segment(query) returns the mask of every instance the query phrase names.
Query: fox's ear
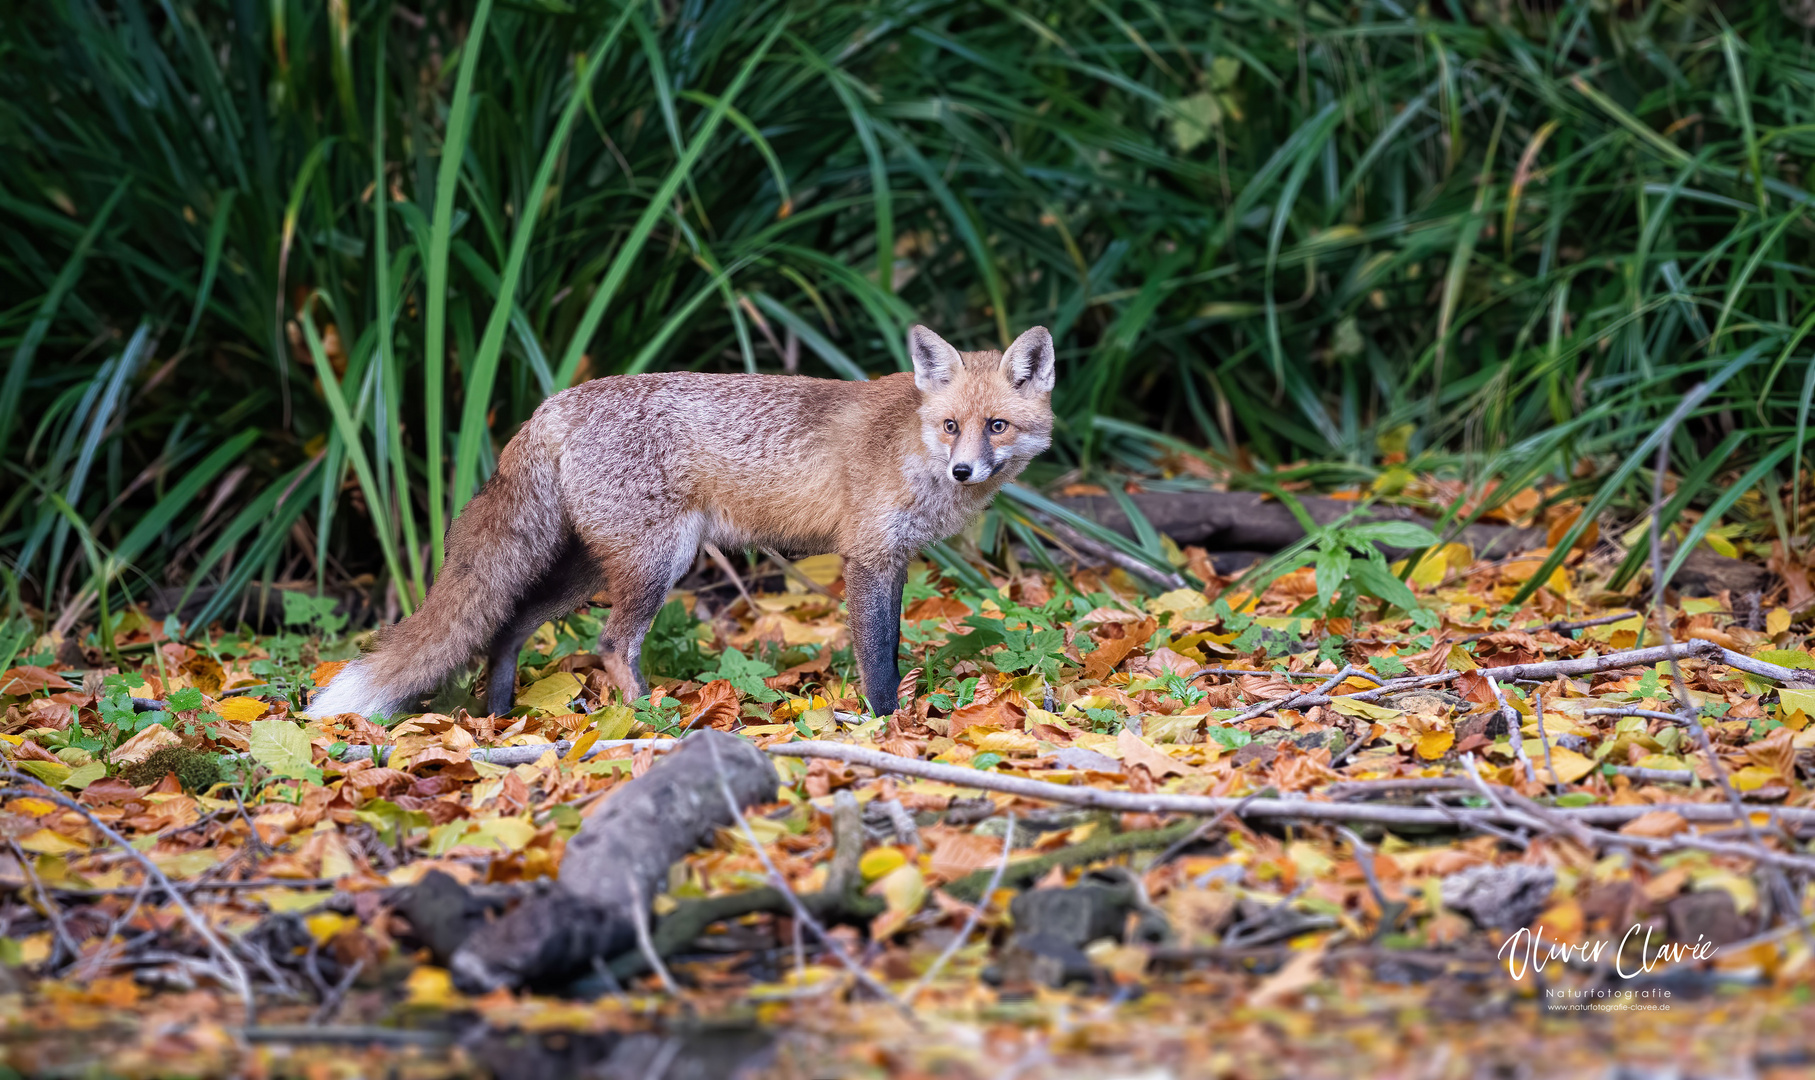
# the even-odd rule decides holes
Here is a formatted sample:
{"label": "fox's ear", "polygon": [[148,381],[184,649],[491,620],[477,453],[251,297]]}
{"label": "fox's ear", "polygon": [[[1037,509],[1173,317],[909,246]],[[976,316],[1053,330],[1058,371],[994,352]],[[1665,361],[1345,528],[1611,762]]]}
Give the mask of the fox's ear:
{"label": "fox's ear", "polygon": [[948,384],[962,364],[962,358],[956,349],[928,327],[916,324],[910,330],[908,336],[908,351],[914,366],[916,386],[925,394],[938,391]]}
{"label": "fox's ear", "polygon": [[1004,361],[1008,368],[1011,382],[1017,390],[1029,393],[1050,393],[1055,385],[1055,358],[1053,341],[1049,330],[1042,326],[1034,326],[1021,334],[1004,353]]}

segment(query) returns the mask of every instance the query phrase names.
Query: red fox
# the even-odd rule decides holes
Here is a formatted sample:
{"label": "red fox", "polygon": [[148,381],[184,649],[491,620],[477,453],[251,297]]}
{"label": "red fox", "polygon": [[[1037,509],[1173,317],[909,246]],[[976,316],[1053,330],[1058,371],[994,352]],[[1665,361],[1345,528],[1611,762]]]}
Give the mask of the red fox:
{"label": "red fox", "polygon": [[642,641],[673,584],[692,566],[702,540],[730,549],[765,544],[794,555],[835,552],[844,556],[847,610],[864,696],[875,714],[897,708],[899,623],[907,563],[925,544],[954,534],[1050,443],[1055,362],[1052,337],[1044,326],[1024,331],[1005,351],[960,352],[925,326],[913,326],[907,339],[914,370],[863,382],[784,376],[679,372],[600,378],[561,392],[544,402],[500,454],[497,471],[449,528],[445,564],[419,612],[378,634],[375,648],[345,667],[311,703],[312,715],[393,713],[411,708],[483,648],[488,660],[486,708],[499,715],[513,706],[518,653],[534,630],[608,586],[612,602],[597,648],[611,682],[629,700],[648,692],[639,664]]}

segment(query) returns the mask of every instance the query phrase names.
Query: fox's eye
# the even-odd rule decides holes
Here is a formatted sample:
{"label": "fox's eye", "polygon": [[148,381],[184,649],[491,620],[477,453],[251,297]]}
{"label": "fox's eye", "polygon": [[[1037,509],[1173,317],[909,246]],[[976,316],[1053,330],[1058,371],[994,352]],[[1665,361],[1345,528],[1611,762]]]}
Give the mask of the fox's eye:
{"label": "fox's eye", "polygon": [[999,434],[1005,431],[1008,425],[1006,421],[1002,419],[995,419],[989,422],[989,429],[992,433]]}
{"label": "fox's eye", "polygon": [[952,419],[948,419],[944,421],[945,431],[950,434],[956,434],[959,429],[958,423]]}

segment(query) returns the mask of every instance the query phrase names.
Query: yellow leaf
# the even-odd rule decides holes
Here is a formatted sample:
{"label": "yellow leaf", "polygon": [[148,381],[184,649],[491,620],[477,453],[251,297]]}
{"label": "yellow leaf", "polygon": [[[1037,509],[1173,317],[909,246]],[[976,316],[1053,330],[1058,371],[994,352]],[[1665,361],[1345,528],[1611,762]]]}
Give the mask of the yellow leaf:
{"label": "yellow leaf", "polygon": [[1756,886],[1750,877],[1728,870],[1710,868],[1705,870],[1691,871],[1691,891],[1702,892],[1718,890],[1725,891],[1731,896],[1738,914],[1745,915],[1757,907],[1758,899]]}
{"label": "yellow leaf", "polygon": [[594,726],[583,733],[573,744],[568,752],[562,760],[568,762],[578,762],[585,754],[601,737],[598,728]]}
{"label": "yellow leaf", "polygon": [[568,714],[576,711],[568,704],[579,695],[582,685],[580,679],[571,672],[558,672],[537,681],[518,696],[516,704],[554,715]]}
{"label": "yellow leaf", "polygon": [[1634,764],[1639,768],[1667,770],[1686,770],[1690,767],[1681,757],[1665,754],[1647,754]]}
{"label": "yellow leaf", "polygon": [[1449,563],[1443,552],[1428,552],[1421,560],[1410,576],[1410,580],[1417,585],[1428,589],[1437,587],[1443,580],[1449,568]]}
{"label": "yellow leaf", "polygon": [[464,842],[491,842],[506,852],[520,851],[533,838],[537,830],[535,825],[527,819],[519,817],[500,817],[479,822],[476,830],[478,837],[463,837]]}
{"label": "yellow leaf", "polygon": [[1367,702],[1357,700],[1351,697],[1341,696],[1332,699],[1329,707],[1340,713],[1378,721],[1394,719],[1403,715],[1401,711]]}
{"label": "yellow leaf", "polygon": [[1475,671],[1479,666],[1472,656],[1461,643],[1451,644],[1447,657],[1447,664],[1451,669],[1463,671]]}
{"label": "yellow leaf", "polygon": [[208,847],[170,855],[154,856],[154,862],[167,876],[177,880],[191,878],[217,866],[224,851],[219,848]]}
{"label": "yellow leaf", "polygon": [[44,815],[58,808],[55,804],[33,797],[25,797],[12,802],[9,808],[13,810],[23,812],[35,817]]}
{"label": "yellow leaf", "polygon": [[1773,783],[1781,783],[1782,777],[1777,771],[1756,765],[1749,765],[1733,773],[1730,777],[1733,787],[1743,792],[1752,791]]}
{"label": "yellow leaf", "polygon": [[236,696],[219,701],[215,706],[213,711],[224,719],[232,722],[247,723],[260,719],[268,708],[267,704],[257,698],[249,696]]}
{"label": "yellow leaf", "polygon": [[1210,602],[1202,592],[1188,588],[1179,588],[1148,600],[1143,604],[1147,611],[1156,615],[1166,612],[1180,613],[1208,607]]}
{"label": "yellow leaf", "polygon": [[273,913],[300,913],[319,907],[333,896],[333,890],[310,891],[275,887],[244,894],[247,898],[262,903]]}
{"label": "yellow leaf", "polygon": [[[1597,767],[1593,760],[1565,747],[1553,744],[1550,753],[1550,767],[1555,770],[1555,783],[1573,783],[1585,776]],[[1532,762],[1540,781],[1549,781],[1549,776],[1545,764],[1543,744],[1541,740],[1529,737],[1525,742],[1526,754]]]}
{"label": "yellow leaf", "polygon": [[886,876],[907,863],[906,855],[897,847],[885,846],[866,852],[861,858],[859,866],[863,881],[867,884]]}
{"label": "yellow leaf", "polygon": [[871,934],[873,940],[885,938],[900,928],[905,922],[919,911],[927,896],[927,889],[924,878],[918,866],[911,864],[904,864],[875,882],[868,891],[883,896],[887,905],[886,911],[872,923]]}
{"label": "yellow leaf", "polygon": [[441,968],[424,965],[413,969],[406,981],[407,1004],[427,1008],[452,1008],[463,1004],[464,998],[455,990],[450,971]]}
{"label": "yellow leaf", "polygon": [[[842,558],[835,554],[824,554],[802,559],[794,563],[795,567],[811,580],[822,586],[830,586],[842,575]],[[806,593],[808,589],[790,575],[785,582],[785,589],[791,593]]]}
{"label": "yellow leaf", "polygon": [[1725,537],[1713,532],[1708,532],[1704,538],[1706,545],[1724,558],[1739,558],[1739,553],[1731,541]]}
{"label": "yellow leaf", "polygon": [[[980,753],[991,752],[1006,756],[1017,753],[1038,754],[1039,744],[1035,737],[1024,732],[988,729],[975,744]],[[967,735],[970,731],[978,729],[967,729]]]}
{"label": "yellow leaf", "polygon": [[48,829],[40,829],[35,832],[17,841],[19,847],[34,854],[63,854],[77,852],[86,852],[88,848]]}
{"label": "yellow leaf", "polygon": [[304,922],[312,937],[318,942],[325,945],[345,929],[356,928],[359,924],[357,919],[334,912],[325,911],[307,917]]}
{"label": "yellow leaf", "polygon": [[1779,692],[1779,718],[1791,711],[1800,711],[1809,715],[1815,715],[1815,689],[1803,689],[1781,688]]}
{"label": "yellow leaf", "polygon": [[635,722],[635,713],[632,708],[622,705],[613,705],[600,710],[592,715],[600,739],[613,740],[626,738]]}
{"label": "yellow leaf", "polygon": [[1773,638],[1787,631],[1792,623],[1792,616],[1787,608],[1780,606],[1770,611],[1766,618],[1766,632]]}
{"label": "yellow leaf", "polygon": [[1421,736],[1418,740],[1416,748],[1418,755],[1427,760],[1435,760],[1444,756],[1456,742],[1455,731],[1434,731]]}

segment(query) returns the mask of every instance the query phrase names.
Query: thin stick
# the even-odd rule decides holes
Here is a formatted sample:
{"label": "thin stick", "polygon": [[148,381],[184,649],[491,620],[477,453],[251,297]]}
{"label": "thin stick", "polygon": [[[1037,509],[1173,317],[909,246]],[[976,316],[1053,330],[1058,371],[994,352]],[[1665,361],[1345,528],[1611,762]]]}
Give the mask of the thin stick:
{"label": "thin stick", "polygon": [[80,949],[70,935],[62,916],[61,910],[43,884],[26,854],[12,837],[8,837],[7,842],[27,881],[37,895],[39,902],[52,926],[57,949],[51,958],[51,966],[54,967],[61,954],[67,953],[71,962],[81,958]]}
{"label": "thin stick", "polygon": [[813,592],[830,599],[839,599],[824,586],[814,580],[791,561],[780,554],[772,547],[764,545],[758,548],[781,569],[783,573]]}
{"label": "thin stick", "polygon": [[1293,695],[1283,699],[1264,701],[1229,721],[1228,724],[1238,724],[1251,720],[1271,711],[1297,706],[1301,699],[1326,695],[1350,676],[1357,673],[1357,669],[1350,665],[1345,665],[1342,669],[1329,678],[1319,687],[1310,693]]}
{"label": "thin stick", "polygon": [[[1278,820],[1343,821],[1393,825],[1446,825],[1457,820],[1449,814],[1413,806],[1365,804],[1257,797],[1222,797],[1157,793],[1145,794],[1052,783],[903,757],[855,745],[824,741],[800,741],[769,746],[765,752],[780,756],[837,760],[891,774],[934,780],[967,789],[998,792],[1041,801],[1115,811],[1214,815],[1234,807],[1236,816]],[[1549,809],[1555,818],[1594,825],[1621,825],[1651,811],[1670,810],[1693,822],[1725,823],[1748,811],[1710,802],[1635,805],[1603,805]],[[1510,806],[1504,811],[1478,811],[1488,820],[1530,827],[1535,820]],[[1775,811],[1784,821],[1815,826],[1815,808],[1785,807]]]}
{"label": "thin stick", "polygon": [[1534,694],[1535,706],[1534,715],[1544,755],[1547,770],[1550,775],[1550,782],[1553,789],[1562,785],[1552,761],[1551,745],[1548,738],[1544,722],[1544,715],[1542,693]]}
{"label": "thin stick", "polygon": [[[1605,616],[1593,619],[1577,621],[1556,621],[1537,627],[1526,629],[1522,632],[1531,633],[1545,631],[1564,632],[1604,625],[1637,617],[1641,613],[1629,612]],[[1491,631],[1471,635],[1458,639],[1461,643],[1481,640],[1501,631]]]}
{"label": "thin stick", "polygon": [[757,611],[754,601],[743,581],[728,559],[718,547],[710,542],[702,542],[701,547],[726,576],[731,580],[753,614]]}
{"label": "thin stick", "polygon": [[649,929],[647,915],[639,886],[632,876],[628,882],[632,900],[631,907],[632,920],[639,949],[645,961],[652,969],[670,997],[685,1004],[686,1000],[655,949]]}
{"label": "thin stick", "polygon": [[891,1005],[918,1028],[920,1024],[912,1010],[852,958],[837,940],[831,936],[807,909],[771,859],[750,825],[728,783],[716,744],[709,740],[705,743],[713,758],[719,787],[725,803],[768,874],[774,886],[789,903],[797,923],[805,926],[839,961],[863,985]]}
{"label": "thin stick", "polygon": [[924,989],[933,982],[950,960],[965,944],[981,918],[983,912],[990,904],[1009,862],[1014,834],[1015,817],[1011,812],[1007,817],[1007,821],[1002,850],[992,875],[981,896],[971,908],[959,932],[922,976],[902,997],[903,1004],[910,1006]]}
{"label": "thin stick", "polygon": [[34,777],[9,770],[0,776],[9,781],[29,783],[39,790],[16,788],[0,791],[0,795],[20,795],[45,798],[80,814],[102,835],[124,850],[140,864],[145,873],[161,886],[198,934],[225,966],[233,987],[243,1001],[248,1028],[256,1023],[256,1004],[250,981],[244,967],[150,857],[137,849],[82,805],[65,797]]}
{"label": "thin stick", "polygon": [[1346,826],[1338,826],[1336,831],[1351,845],[1370,891],[1384,916],[1389,906],[1375,871],[1371,850],[1358,834]]}
{"label": "thin stick", "polygon": [[1487,680],[1489,687],[1495,698],[1501,715],[1509,726],[1512,746],[1518,761],[1523,764],[1528,782],[1536,783],[1535,771],[1525,750],[1522,732],[1521,717],[1518,711],[1508,705],[1496,679],[1490,676]]}

